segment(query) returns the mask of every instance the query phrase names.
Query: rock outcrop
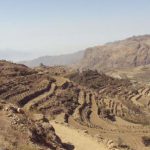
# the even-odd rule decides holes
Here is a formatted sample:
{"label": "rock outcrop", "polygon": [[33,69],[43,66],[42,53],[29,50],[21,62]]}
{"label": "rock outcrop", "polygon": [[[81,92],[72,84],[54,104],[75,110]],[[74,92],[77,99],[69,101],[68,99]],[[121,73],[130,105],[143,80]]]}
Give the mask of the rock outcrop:
{"label": "rock outcrop", "polygon": [[28,116],[26,115],[28,114],[16,111],[19,109],[16,105],[8,103],[4,101],[0,100],[0,148],[11,150],[21,149],[22,150],[32,149],[33,150],[39,150],[43,149],[44,150],[50,148],[48,149],[59,150],[64,150],[67,148],[64,148],[63,144],[60,139],[55,133],[54,129],[49,122],[48,119],[38,119],[34,120]]}
{"label": "rock outcrop", "polygon": [[144,35],[146,36],[142,36],[132,37],[122,41],[119,41],[110,43],[100,46],[93,47],[86,49],[83,59],[81,61],[78,66],[81,70],[89,69],[104,70],[110,70],[116,68],[123,68],[130,67],[143,66],[149,64],[150,64],[150,36],[148,35]]}

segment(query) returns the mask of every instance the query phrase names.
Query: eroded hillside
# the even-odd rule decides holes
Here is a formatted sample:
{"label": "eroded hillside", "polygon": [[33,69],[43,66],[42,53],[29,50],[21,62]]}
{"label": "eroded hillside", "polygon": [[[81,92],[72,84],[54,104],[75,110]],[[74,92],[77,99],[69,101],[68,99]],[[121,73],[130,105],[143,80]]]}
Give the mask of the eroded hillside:
{"label": "eroded hillside", "polygon": [[65,144],[62,143],[60,138],[55,134],[55,130],[54,129],[49,122],[44,116],[45,115],[34,115],[34,117],[28,116],[23,110],[19,109],[16,105],[8,103],[5,102],[7,101],[1,100],[0,101],[0,147],[1,149],[16,150],[34,150],[49,149],[47,148],[61,150],[59,149],[65,150]]}
{"label": "eroded hillside", "polygon": [[93,47],[86,49],[84,56],[80,63],[79,62],[78,68],[83,69],[89,69],[104,70],[108,70],[114,68],[121,68],[132,67],[141,66],[145,65],[150,64],[150,36],[148,35],[144,35],[146,36],[142,36],[132,37],[125,40],[110,43],[100,46]]}
{"label": "eroded hillside", "polygon": [[[44,67],[33,69],[31,69],[23,65],[19,65],[4,61],[0,61],[0,98],[3,99],[2,103],[1,112],[4,117],[2,121],[11,120],[11,118],[7,118],[7,112],[13,108],[13,114],[21,116],[27,120],[23,124],[26,128],[23,142],[28,143],[35,147],[55,149],[66,149],[70,150],[76,148],[76,146],[81,148],[83,143],[87,140],[91,139],[94,148],[100,145],[107,150],[129,150],[133,149],[138,150],[148,150],[150,145],[150,121],[150,101],[149,99],[150,87],[144,85],[134,84],[126,79],[116,79],[95,71],[88,70],[81,73],[59,67],[54,68],[48,67]],[[77,140],[72,137],[68,142],[71,131],[78,137]],[[5,116],[5,105],[14,106],[7,110]],[[11,148],[13,149],[18,148],[22,145],[17,144]],[[56,129],[56,133],[53,129],[53,126],[49,127],[51,122]],[[63,129],[66,131],[66,139],[62,131],[60,130]],[[12,126],[8,121],[8,125],[5,131]],[[1,134],[3,139],[8,133],[6,132],[5,134]],[[23,110],[19,114],[17,110]],[[9,149],[8,145],[1,145],[4,146]],[[18,126],[16,126],[17,130],[20,131]],[[80,135],[83,141],[80,142]],[[91,146],[86,147],[90,150]],[[60,139],[56,134],[57,134],[62,138]],[[45,121],[41,123],[41,119]],[[14,135],[14,137],[18,137],[18,135]],[[6,143],[10,143],[9,139]],[[17,132],[21,137],[20,132]],[[34,138],[39,136],[39,139]],[[88,139],[87,136],[91,136]],[[104,150],[101,147],[100,150]],[[47,132],[52,130],[52,132]]]}

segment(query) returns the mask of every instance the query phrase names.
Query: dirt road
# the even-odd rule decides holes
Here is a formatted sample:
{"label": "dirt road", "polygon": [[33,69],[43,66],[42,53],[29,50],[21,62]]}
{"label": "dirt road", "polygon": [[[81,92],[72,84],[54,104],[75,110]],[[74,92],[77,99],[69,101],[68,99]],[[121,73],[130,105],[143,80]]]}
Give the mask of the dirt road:
{"label": "dirt road", "polygon": [[62,142],[67,143],[71,143],[73,146],[74,144],[75,150],[85,150],[83,149],[90,150],[108,150],[103,143],[99,143],[96,139],[88,135],[87,135],[81,131],[79,130],[74,129],[60,124],[53,122],[51,122],[51,123],[55,129],[56,133],[62,140]]}

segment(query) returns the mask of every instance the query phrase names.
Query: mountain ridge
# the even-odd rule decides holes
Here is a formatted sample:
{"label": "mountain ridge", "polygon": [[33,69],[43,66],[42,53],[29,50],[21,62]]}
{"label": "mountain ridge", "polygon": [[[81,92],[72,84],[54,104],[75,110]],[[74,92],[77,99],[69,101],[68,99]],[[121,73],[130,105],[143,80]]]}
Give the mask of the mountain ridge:
{"label": "mountain ridge", "polygon": [[42,56],[32,60],[26,61],[22,61],[18,63],[21,63],[29,67],[36,67],[40,65],[41,63],[48,66],[63,65],[70,65],[75,64],[75,63],[80,61],[82,59],[84,52],[85,51],[78,51],[78,52],[67,54],[52,56]]}
{"label": "mountain ridge", "polygon": [[30,67],[36,67],[40,65],[41,63],[47,66],[51,66],[62,65],[71,66],[75,68],[77,68],[81,70],[91,69],[101,71],[109,70],[115,68],[125,68],[141,66],[145,65],[150,64],[150,35],[141,35],[139,36],[134,36],[127,38],[126,39],[113,42],[110,42],[103,45],[93,46],[95,47],[90,47],[84,50],[69,54],[60,55],[58,56],[44,56],[31,60],[18,62]]}
{"label": "mountain ridge", "polygon": [[108,43],[104,45],[92,47],[85,50],[85,53],[83,58],[79,64],[76,66],[82,70],[90,69],[101,70],[108,70],[113,68],[117,68],[136,67],[138,66],[150,64],[150,35],[144,35],[142,36],[135,36],[128,38],[124,40]]}

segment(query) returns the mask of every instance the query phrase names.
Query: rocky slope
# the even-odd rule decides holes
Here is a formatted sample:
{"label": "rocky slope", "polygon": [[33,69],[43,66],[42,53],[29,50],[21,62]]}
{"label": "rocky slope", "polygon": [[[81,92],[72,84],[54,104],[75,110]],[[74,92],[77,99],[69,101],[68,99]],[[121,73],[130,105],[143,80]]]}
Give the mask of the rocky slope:
{"label": "rocky slope", "polygon": [[111,69],[105,72],[107,74],[111,76],[116,78],[123,79],[129,78],[130,80],[134,82],[138,82],[144,84],[150,85],[150,80],[149,76],[150,72],[150,65],[143,65],[145,66],[131,67],[127,68]]}
{"label": "rocky slope", "polygon": [[[45,116],[46,126],[55,120],[74,128],[75,130],[79,129],[91,136],[95,137],[101,144],[106,146],[106,149],[113,150],[129,150],[133,149],[138,150],[146,150],[149,148],[150,130],[150,103],[149,99],[150,91],[150,87],[141,84],[133,83],[126,79],[116,79],[99,72],[90,70],[82,72],[82,73],[58,67],[55,68],[42,66],[41,68],[31,69],[23,65],[19,65],[4,61],[0,61],[0,97],[4,102],[21,109],[25,114],[29,121],[29,122],[33,120],[33,125],[25,131],[24,139],[25,139],[24,143],[31,143],[36,146],[38,142],[40,147],[54,149],[58,148],[71,149],[79,144],[72,144],[76,141],[70,141],[70,145],[61,143],[66,140],[62,139],[60,140],[53,130],[49,133],[47,128],[45,129],[45,123],[39,124],[35,123]],[[29,136],[33,138],[28,138],[27,131],[31,131]],[[4,108],[6,104],[2,104],[2,115]],[[70,134],[70,129],[65,128]],[[19,131],[16,136],[21,136]],[[8,128],[11,128],[10,124],[8,122]],[[54,124],[56,128],[61,126]],[[98,144],[95,141],[91,143]],[[0,142],[0,146],[4,146]],[[19,149],[19,145],[15,146]],[[87,139],[82,136],[82,139]],[[8,148],[8,143],[5,148]],[[7,131],[6,134],[10,135]],[[4,130],[0,130],[1,133]],[[38,136],[38,139],[34,138]],[[13,146],[12,150],[14,150]]]}
{"label": "rocky slope", "polygon": [[[60,96],[60,99],[64,100],[64,103],[55,102],[55,98],[53,101],[49,101],[49,107],[46,104],[45,107],[48,107],[45,111],[41,111],[44,106],[44,102],[45,102],[51,98],[57,88],[55,82],[57,81],[46,73],[42,74],[25,66],[12,63],[5,61],[0,61],[0,110],[0,149],[17,150],[46,150],[49,148],[53,150],[59,150],[68,149],[69,144],[62,143],[59,137],[55,133],[54,128],[50,125],[49,120],[45,116],[46,112],[51,114],[47,117],[49,118],[53,117],[55,114],[63,112],[68,110],[74,108],[73,104],[68,106],[64,104],[69,98],[65,100],[65,93],[64,98]],[[38,105],[38,102],[43,104],[43,107],[40,104],[40,109],[35,109],[38,111],[31,112],[28,110],[32,109],[35,103],[30,103],[31,100],[36,102]],[[53,109],[50,108],[53,107]]]}
{"label": "rocky slope", "polygon": [[150,126],[149,118],[150,120],[149,101],[149,86],[147,87],[139,85],[134,85],[128,80],[121,80],[112,78],[103,74],[99,74],[98,72],[94,71],[83,71],[85,72],[71,74],[69,77],[71,80],[83,86],[80,91],[79,98],[79,105],[76,109],[72,117],[69,121],[73,125],[78,128],[86,129],[89,133],[94,134],[98,134],[99,136],[107,139],[108,137],[115,141],[118,139],[124,142],[119,147],[130,149],[127,145],[130,145],[133,149],[138,150],[146,150],[150,147],[145,147],[142,141],[142,137],[150,137]]}
{"label": "rocky slope", "polygon": [[145,65],[150,64],[150,35],[146,35],[144,36],[140,36],[128,38],[128,39],[111,43],[105,44],[105,45],[88,48],[85,52],[83,59],[82,59],[80,65],[79,63],[78,68],[82,69],[86,69],[91,68],[89,69],[104,70],[109,70],[113,68],[121,68],[132,67],[141,66]]}
{"label": "rocky slope", "polygon": [[3,100],[0,100],[0,149],[11,150],[44,150],[49,148],[55,150],[64,150],[66,149],[59,137],[55,134],[55,130],[54,129],[46,118],[42,115],[38,115],[38,114],[33,117],[28,116],[24,111],[13,104],[7,103]]}

